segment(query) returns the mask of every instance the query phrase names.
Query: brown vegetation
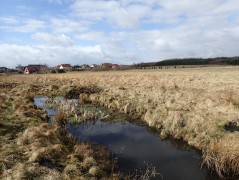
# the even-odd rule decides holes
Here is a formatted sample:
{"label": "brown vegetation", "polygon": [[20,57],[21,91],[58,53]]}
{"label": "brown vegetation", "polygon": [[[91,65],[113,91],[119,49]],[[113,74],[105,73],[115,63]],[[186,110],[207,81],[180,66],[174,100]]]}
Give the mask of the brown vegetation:
{"label": "brown vegetation", "polygon": [[[189,144],[203,151],[204,162],[210,167],[214,169],[222,176],[239,174],[239,156],[238,152],[239,140],[239,133],[235,127],[235,131],[230,131],[226,128],[231,121],[236,128],[239,124],[239,72],[236,66],[225,68],[173,69],[166,70],[111,72],[85,72],[62,74],[22,76],[24,75],[14,76],[0,77],[1,83],[17,83],[17,85],[7,91],[1,90],[1,97],[3,97],[1,111],[1,117],[7,117],[12,124],[12,119],[16,120],[18,115],[25,117],[19,122],[26,123],[24,122],[33,123],[32,114],[34,111],[34,116],[38,121],[45,118],[30,104],[23,108],[20,102],[31,101],[31,93],[37,94],[58,95],[75,94],[80,97],[81,101],[92,102],[121,112],[129,115],[135,119],[141,119],[150,126],[159,129],[162,137],[171,136],[178,139],[183,139]],[[100,90],[96,92],[81,91],[80,87],[99,87]],[[60,146],[56,146],[54,151],[60,151],[64,150]],[[27,99],[21,97],[23,93],[30,95]],[[1,123],[0,128],[7,125],[1,118]],[[94,172],[98,168],[93,168],[90,172]],[[7,110],[9,114],[3,114],[6,113],[2,109]],[[67,169],[73,169],[77,167],[73,166]],[[10,145],[6,140],[5,145]],[[11,163],[8,167],[12,167]]]}
{"label": "brown vegetation", "polygon": [[111,175],[108,173],[111,169],[111,163],[109,155],[106,150],[101,147],[76,142],[71,136],[66,133],[65,124],[66,116],[63,112],[59,111],[55,118],[55,123],[53,125],[49,126],[47,122],[48,117],[46,112],[36,107],[33,103],[34,97],[38,94],[53,94],[54,91],[58,89],[57,85],[46,84],[46,82],[39,84],[35,81],[28,82],[23,79],[19,82],[20,76],[9,76],[10,79],[1,79],[0,87],[0,145],[0,179],[7,179],[72,179],[77,178],[88,179],[93,178],[100,179]]}

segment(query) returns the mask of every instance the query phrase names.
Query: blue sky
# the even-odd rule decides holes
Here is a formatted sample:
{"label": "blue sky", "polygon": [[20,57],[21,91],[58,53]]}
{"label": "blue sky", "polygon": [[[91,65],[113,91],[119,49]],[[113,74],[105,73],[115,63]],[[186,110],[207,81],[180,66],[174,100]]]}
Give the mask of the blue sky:
{"label": "blue sky", "polygon": [[129,64],[141,62],[154,61],[171,58],[196,57],[239,56],[239,0],[233,0],[166,0],[75,0],[9,0],[0,2],[0,66],[4,66],[12,68],[19,64],[24,65],[38,63],[46,64],[50,66],[55,66],[62,63],[69,63],[73,65],[86,63],[91,64],[96,63],[109,62],[123,64]]}

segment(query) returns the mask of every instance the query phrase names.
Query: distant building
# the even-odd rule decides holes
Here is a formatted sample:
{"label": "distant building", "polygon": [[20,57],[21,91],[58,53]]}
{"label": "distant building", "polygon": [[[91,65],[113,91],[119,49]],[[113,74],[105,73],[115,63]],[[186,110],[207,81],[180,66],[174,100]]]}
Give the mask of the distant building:
{"label": "distant building", "polygon": [[119,69],[121,67],[117,64],[113,64],[112,67],[112,69]]}
{"label": "distant building", "polygon": [[83,67],[79,65],[75,65],[71,68],[73,68],[73,70],[81,70],[82,68]]}
{"label": "distant building", "polygon": [[96,64],[93,64],[89,67],[94,68],[98,68],[100,66]]}
{"label": "distant building", "polygon": [[87,64],[83,64],[82,67],[82,69],[89,69],[91,67]]}
{"label": "distant building", "polygon": [[71,70],[72,68],[73,67],[69,64],[62,64],[57,66],[58,69]]}
{"label": "distant building", "polygon": [[27,65],[29,66],[25,66],[23,69],[23,73],[26,74],[37,74],[41,72],[43,73],[44,72],[45,73],[48,69],[49,68],[45,65]]}
{"label": "distant building", "polygon": [[36,66],[26,66],[24,69],[24,74],[38,74],[40,72],[40,68]]}
{"label": "distant building", "polygon": [[107,68],[111,68],[112,67],[112,63],[103,63],[99,66]]}
{"label": "distant building", "polygon": [[18,67],[17,65],[15,69],[20,73],[23,73],[24,69],[24,66],[20,65],[18,65]]}
{"label": "distant building", "polygon": [[0,73],[4,73],[9,71],[9,69],[5,67],[0,67]]}

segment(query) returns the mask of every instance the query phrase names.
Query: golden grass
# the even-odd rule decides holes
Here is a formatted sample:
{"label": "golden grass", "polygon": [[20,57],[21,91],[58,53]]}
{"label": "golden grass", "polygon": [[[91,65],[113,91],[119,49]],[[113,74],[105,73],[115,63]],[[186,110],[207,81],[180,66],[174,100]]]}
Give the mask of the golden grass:
{"label": "golden grass", "polygon": [[[172,136],[176,138],[185,140],[189,144],[203,151],[206,164],[216,170],[219,175],[225,175],[229,172],[237,175],[239,171],[239,158],[236,150],[239,145],[239,131],[231,132],[224,129],[225,125],[231,122],[239,124],[239,69],[235,67],[216,68],[173,69],[153,70],[146,70],[110,72],[86,72],[59,74],[29,75],[8,76],[0,77],[0,82],[15,83],[19,83],[24,91],[50,95],[65,95],[73,89],[77,87],[92,87],[97,86],[103,90],[96,93],[81,93],[80,96],[81,101],[97,103],[108,108],[111,108],[130,115],[133,119],[141,119],[149,125],[161,130],[160,132],[162,137]],[[1,108],[8,108],[7,103]],[[13,103],[17,108],[20,104]],[[0,94],[5,97],[5,91]],[[74,167],[69,167],[69,169],[74,169]]]}
{"label": "golden grass", "polygon": [[[38,94],[50,95],[56,92],[58,86],[49,84],[44,80],[42,84],[35,81],[22,81],[21,76],[10,76],[9,79],[4,78],[0,80],[0,103],[0,168],[0,179],[73,179],[77,178],[90,179],[95,177],[100,178],[103,176],[107,177],[106,170],[111,168],[108,160],[107,151],[87,144],[78,144],[73,138],[66,134],[64,123],[66,117],[64,113],[60,112],[55,117],[56,123],[52,126],[47,125],[47,114],[45,111],[38,109],[33,103],[33,98]],[[79,150],[82,145],[86,151],[76,151],[77,148],[72,148],[76,143]],[[103,156],[96,156],[94,155],[99,153]],[[74,157],[74,161],[69,157]],[[41,77],[38,81],[41,82]]]}

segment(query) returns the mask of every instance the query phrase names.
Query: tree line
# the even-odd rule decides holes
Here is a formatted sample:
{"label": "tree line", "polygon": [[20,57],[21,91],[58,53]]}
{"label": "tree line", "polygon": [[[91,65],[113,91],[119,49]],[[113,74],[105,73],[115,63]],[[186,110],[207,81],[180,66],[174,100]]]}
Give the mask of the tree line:
{"label": "tree line", "polygon": [[164,61],[152,62],[142,63],[134,64],[133,66],[136,68],[148,67],[159,66],[169,66],[186,65],[207,65],[211,64],[224,65],[239,65],[239,56],[235,57],[225,57],[207,58],[178,58],[163,60]]}

